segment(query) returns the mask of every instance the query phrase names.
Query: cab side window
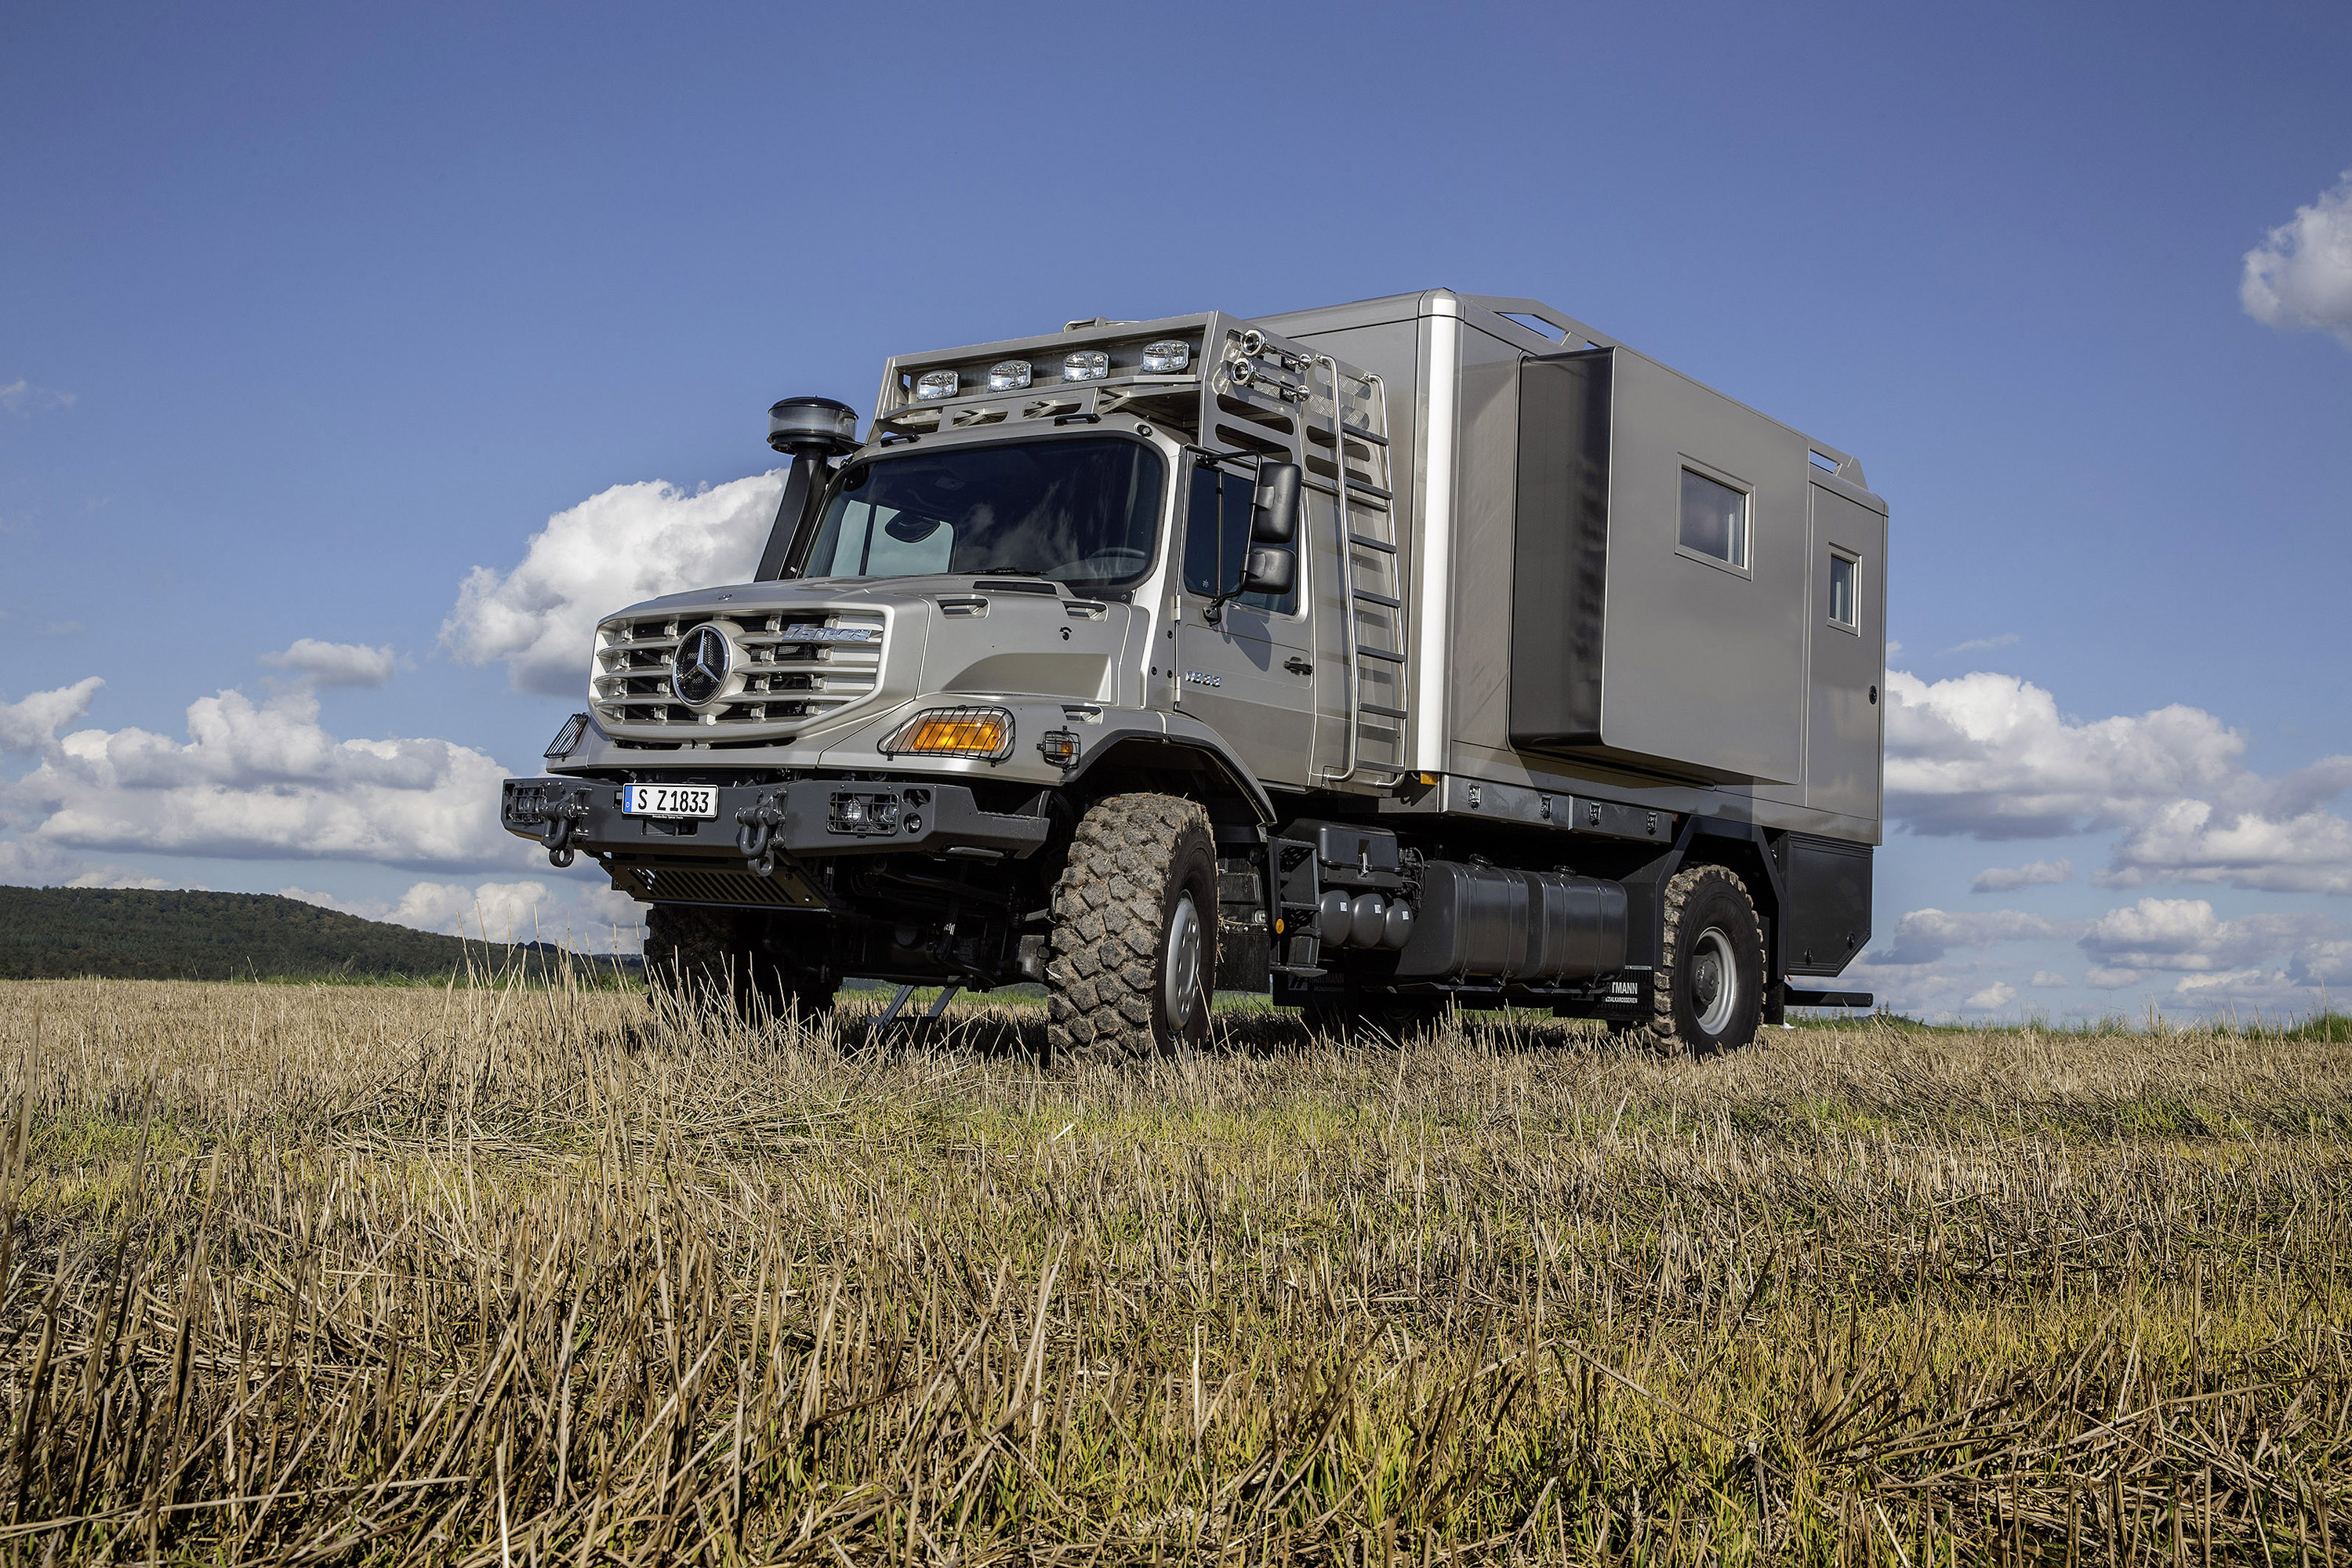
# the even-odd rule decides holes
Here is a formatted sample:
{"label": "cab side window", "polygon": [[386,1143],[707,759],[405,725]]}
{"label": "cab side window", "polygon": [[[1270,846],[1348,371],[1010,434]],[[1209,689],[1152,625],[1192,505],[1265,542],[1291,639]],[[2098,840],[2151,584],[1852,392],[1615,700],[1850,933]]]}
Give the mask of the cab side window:
{"label": "cab side window", "polygon": [[[1210,597],[1231,589],[1238,582],[1249,544],[1250,510],[1255,487],[1251,479],[1204,464],[1195,467],[1189,500],[1183,561],[1183,580],[1187,592]],[[1233,602],[1267,613],[1288,615],[1296,612],[1296,590],[1280,595],[1254,593],[1240,595]]]}

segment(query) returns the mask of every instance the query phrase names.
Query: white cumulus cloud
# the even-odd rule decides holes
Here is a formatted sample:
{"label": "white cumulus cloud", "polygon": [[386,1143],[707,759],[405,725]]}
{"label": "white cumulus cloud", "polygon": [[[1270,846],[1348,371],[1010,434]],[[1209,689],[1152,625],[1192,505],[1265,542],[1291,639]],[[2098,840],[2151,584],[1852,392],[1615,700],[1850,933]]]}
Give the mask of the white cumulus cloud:
{"label": "white cumulus cloud", "polygon": [[234,689],[195,701],[187,709],[187,742],[137,729],[80,731],[50,744],[37,767],[0,792],[11,817],[35,823],[29,837],[49,847],[241,858],[344,859],[425,867],[475,868],[523,863],[530,851],[498,826],[498,801],[505,768],[483,752],[440,739],[339,740],[320,726],[318,699],[306,687],[258,704]]}
{"label": "white cumulus cloud", "polygon": [[2245,740],[2200,710],[2175,705],[2140,716],[2080,723],[2061,715],[2052,692],[2013,676],[1979,672],[1929,684],[1905,671],[1888,672],[1886,788],[1890,813],[1902,816],[1918,832],[2002,839],[2053,837],[2123,823],[2147,806],[2221,788],[2237,775]]}
{"label": "white cumulus cloud", "polygon": [[2057,861],[2036,860],[2016,868],[1987,868],[1971,879],[1971,890],[1979,893],[2006,891],[2027,887],[2056,885],[2071,881],[2075,871],[2072,859],[2061,859]]}
{"label": "white cumulus cloud", "polygon": [[380,687],[388,683],[395,674],[397,661],[393,647],[328,642],[304,637],[284,650],[260,656],[260,663],[295,671],[320,687]]}
{"label": "white cumulus cloud", "polygon": [[89,677],[68,687],[31,694],[14,703],[0,702],[0,752],[40,752],[54,745],[57,729],[84,714],[104,682],[101,678]]}
{"label": "white cumulus cloud", "polygon": [[2352,941],[2335,931],[2300,942],[2290,965],[2291,975],[2299,985],[2329,987],[2341,998],[2344,987],[2352,986]]}
{"label": "white cumulus cloud", "polygon": [[1944,1013],[1997,1012],[2019,999],[2022,986],[2060,989],[2076,983],[2051,968],[2005,963],[1987,950],[2010,942],[2071,941],[2088,963],[2080,984],[2097,990],[2139,989],[2163,1006],[2204,1013],[2250,1007],[2312,1012],[2352,982],[2352,940],[2336,922],[2315,911],[2265,911],[2223,919],[2207,900],[2147,898],[2087,920],[2052,920],[2011,910],[1958,913],[1930,909],[1905,914],[1887,942],[1865,953],[1853,979],[1865,983],[1898,1008]]}
{"label": "white cumulus cloud", "polygon": [[0,885],[25,886],[63,886],[88,870],[87,863],[75,856],[47,846],[0,839]]}
{"label": "white cumulus cloud", "polygon": [[2240,289],[2242,309],[2254,319],[2277,330],[2325,331],[2352,348],[2352,171],[2347,171],[2334,188],[2320,195],[2311,205],[2298,207],[2292,220],[2271,230],[2263,244],[2245,254]]}
{"label": "white cumulus cloud", "polygon": [[2352,756],[2332,756],[2275,778],[2244,767],[2245,738],[2210,713],[2178,703],[2140,715],[2083,721],[2062,715],[2051,692],[2013,676],[1979,672],[1929,684],[1902,670],[1888,672],[1886,786],[1888,815],[1921,834],[2005,841],[2120,829],[2109,863],[2093,880],[2117,888],[2179,880],[2267,889],[2352,893],[2352,823],[2325,807],[2352,786]]}
{"label": "white cumulus cloud", "polygon": [[522,562],[505,574],[477,565],[464,581],[441,633],[443,646],[456,658],[475,665],[505,662],[515,690],[540,695],[575,696],[585,689],[593,633],[598,618],[642,599],[750,577],[773,521],[783,481],[782,472],[769,472],[691,492],[656,480],[614,486],[552,517],[530,541]]}
{"label": "white cumulus cloud", "polygon": [[2015,987],[2005,982],[1997,981],[1969,996],[1962,1005],[1966,1009],[1973,1011],[1997,1011],[2015,1001],[2019,994]]}
{"label": "white cumulus cloud", "polygon": [[152,890],[203,890],[199,886],[186,882],[155,876],[120,867],[100,867],[76,875],[63,885],[77,889],[124,889]]}
{"label": "white cumulus cloud", "polygon": [[2252,914],[2223,920],[2206,900],[2147,899],[2110,911],[2088,923],[2078,943],[2105,971],[2213,973],[2245,967],[2333,932],[2335,927],[2325,917],[2304,911]]}
{"label": "white cumulus cloud", "polygon": [[279,889],[280,895],[361,917],[440,933],[499,943],[555,942],[581,952],[633,952],[642,950],[643,908],[608,887],[526,879],[508,882],[486,881],[471,886],[426,880],[415,883],[395,901],[355,900],[291,886]]}
{"label": "white cumulus cloud", "polygon": [[2168,999],[2172,1005],[2203,1012],[2226,1014],[2269,1009],[2291,1012],[2315,1009],[2318,998],[2285,970],[2250,968],[2235,971],[2186,974],[2176,978]]}
{"label": "white cumulus cloud", "polygon": [[2170,802],[2118,843],[2112,866],[2094,875],[2093,881],[2105,887],[2134,888],[2168,881],[2237,886],[2265,890],[2352,893],[2352,821],[2317,808],[2287,817],[2269,816],[2256,811],[2229,812],[2203,800]]}
{"label": "white cumulus cloud", "polygon": [[0,885],[47,887],[163,889],[193,889],[202,891],[201,885],[166,879],[121,866],[91,866],[79,857],[46,845],[9,839],[0,840]]}
{"label": "white cumulus cloud", "polygon": [[2082,930],[2082,921],[2055,920],[2016,910],[1952,912],[1932,908],[1909,912],[1900,919],[1885,948],[1874,944],[1863,962],[1872,965],[1907,966],[1935,963],[1954,948],[1980,948],[2008,942],[2072,937]]}

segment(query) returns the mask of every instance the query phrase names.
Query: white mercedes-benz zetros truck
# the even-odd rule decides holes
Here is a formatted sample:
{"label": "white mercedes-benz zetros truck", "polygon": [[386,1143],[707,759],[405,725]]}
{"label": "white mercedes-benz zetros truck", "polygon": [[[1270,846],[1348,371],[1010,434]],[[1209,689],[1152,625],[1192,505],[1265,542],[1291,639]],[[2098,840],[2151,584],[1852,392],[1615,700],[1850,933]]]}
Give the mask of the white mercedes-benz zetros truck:
{"label": "white mercedes-benz zetros truck", "polygon": [[565,864],[585,853],[647,910],[649,973],[723,1004],[825,1006],[845,976],[978,988],[1042,982],[1057,1056],[1114,1060],[1177,1049],[1203,1037],[1214,989],[1266,991],[1323,1027],[1402,1030],[1452,1005],[1538,1007],[1612,1023],[1696,1053],[1740,1045],[1790,1006],[1868,1005],[1867,995],[1799,984],[1839,975],[1870,936],[1872,852],[1881,837],[1886,510],[1853,457],[1771,419],[1538,302],[1433,290],[1259,319],[1085,320],[1038,337],[889,358],[870,426],[830,398],[791,397],[771,409],[771,445],[793,458],[772,533],[751,577],[617,609],[597,627],[584,702],[546,752],[548,773],[504,784],[503,823]]}

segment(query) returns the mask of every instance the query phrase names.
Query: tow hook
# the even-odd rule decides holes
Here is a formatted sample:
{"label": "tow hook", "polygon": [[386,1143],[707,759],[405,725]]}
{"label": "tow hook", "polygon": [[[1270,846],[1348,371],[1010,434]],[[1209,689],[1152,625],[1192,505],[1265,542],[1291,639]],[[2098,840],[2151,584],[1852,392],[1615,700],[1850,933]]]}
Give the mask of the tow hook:
{"label": "tow hook", "polygon": [[746,857],[749,869],[762,878],[772,876],[775,866],[773,840],[786,820],[782,803],[777,792],[763,795],[755,805],[740,809],[735,815],[739,826],[736,837],[738,848]]}
{"label": "tow hook", "polygon": [[537,809],[538,817],[544,825],[541,837],[548,849],[550,863],[558,869],[570,867],[575,859],[573,842],[581,824],[588,816],[587,792],[583,790],[572,793],[560,801],[541,803]]}

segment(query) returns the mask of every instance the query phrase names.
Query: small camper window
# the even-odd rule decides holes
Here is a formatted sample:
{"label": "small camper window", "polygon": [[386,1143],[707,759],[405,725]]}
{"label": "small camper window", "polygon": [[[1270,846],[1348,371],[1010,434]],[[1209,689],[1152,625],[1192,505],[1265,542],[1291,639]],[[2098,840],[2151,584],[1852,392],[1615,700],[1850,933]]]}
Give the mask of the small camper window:
{"label": "small camper window", "polygon": [[1681,472],[1679,543],[1681,548],[1743,571],[1748,566],[1748,499],[1744,492],[1686,468]]}
{"label": "small camper window", "polygon": [[1851,631],[1859,631],[1857,608],[1859,563],[1855,558],[1834,552],[1831,555],[1828,603],[1828,618],[1832,625]]}

